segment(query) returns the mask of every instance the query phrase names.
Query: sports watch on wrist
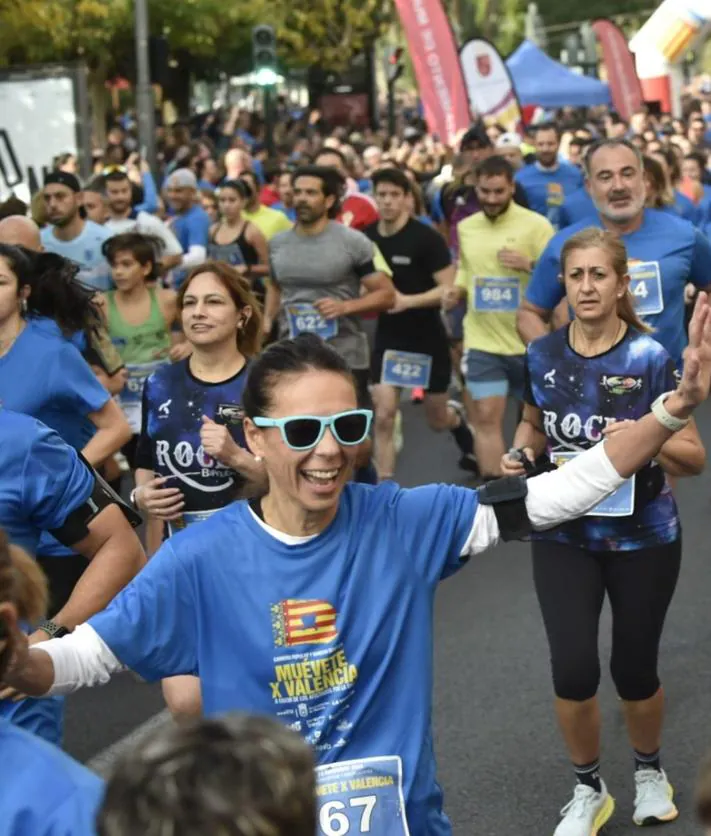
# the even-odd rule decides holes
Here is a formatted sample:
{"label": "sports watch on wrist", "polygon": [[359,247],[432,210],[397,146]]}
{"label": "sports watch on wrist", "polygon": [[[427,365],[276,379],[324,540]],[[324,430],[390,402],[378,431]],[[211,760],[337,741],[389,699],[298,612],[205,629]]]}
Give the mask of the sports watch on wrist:
{"label": "sports watch on wrist", "polygon": [[63,626],[57,624],[51,620],[45,620],[38,625],[38,629],[42,630],[48,635],[50,639],[55,638],[60,638],[70,633],[69,629]]}
{"label": "sports watch on wrist", "polygon": [[670,391],[659,396],[653,403],[651,409],[652,413],[658,421],[663,427],[671,432],[678,432],[688,425],[690,420],[689,418],[684,419],[673,416],[669,413],[664,404],[666,400],[674,392]]}

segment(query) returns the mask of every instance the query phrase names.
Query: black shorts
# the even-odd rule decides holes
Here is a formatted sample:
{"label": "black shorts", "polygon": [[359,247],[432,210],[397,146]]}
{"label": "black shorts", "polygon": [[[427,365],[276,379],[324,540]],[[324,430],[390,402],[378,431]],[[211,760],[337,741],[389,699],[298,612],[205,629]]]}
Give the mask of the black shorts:
{"label": "black shorts", "polygon": [[429,383],[426,391],[432,394],[446,393],[450,387],[452,367],[449,347],[446,341],[442,341],[434,345],[412,344],[407,346],[403,345],[388,345],[378,344],[373,351],[371,361],[371,374],[373,383],[379,383],[381,378],[383,360],[383,356],[386,350],[408,351],[413,353],[426,354],[432,356],[432,364]]}
{"label": "black shorts", "polygon": [[352,372],[356,385],[358,408],[363,409],[374,409],[369,387],[370,381],[370,373],[368,369],[353,369]]}

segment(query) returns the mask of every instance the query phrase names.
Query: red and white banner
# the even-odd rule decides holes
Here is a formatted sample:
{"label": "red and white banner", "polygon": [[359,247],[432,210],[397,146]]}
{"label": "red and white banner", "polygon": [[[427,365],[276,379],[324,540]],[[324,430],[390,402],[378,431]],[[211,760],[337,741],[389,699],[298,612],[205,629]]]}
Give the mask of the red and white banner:
{"label": "red and white banner", "polygon": [[471,112],[487,121],[497,122],[504,126],[507,131],[520,131],[522,119],[521,110],[510,74],[501,56],[495,46],[485,39],[474,39],[467,42],[460,51],[460,62],[466,85]]}
{"label": "red and white banner", "polygon": [[471,123],[467,94],[460,66],[456,44],[452,30],[440,0],[395,0],[407,39],[410,54],[414,67],[425,116],[430,132],[438,134],[443,142],[450,145],[455,145],[458,133],[467,129]]}
{"label": "red and white banner", "polygon": [[629,120],[634,112],[639,112],[642,108],[644,99],[640,82],[636,71],[634,58],[630,50],[624,33],[613,23],[605,18],[594,21],[591,27],[601,45],[604,63],[606,68],[607,80],[615,109],[625,120]]}

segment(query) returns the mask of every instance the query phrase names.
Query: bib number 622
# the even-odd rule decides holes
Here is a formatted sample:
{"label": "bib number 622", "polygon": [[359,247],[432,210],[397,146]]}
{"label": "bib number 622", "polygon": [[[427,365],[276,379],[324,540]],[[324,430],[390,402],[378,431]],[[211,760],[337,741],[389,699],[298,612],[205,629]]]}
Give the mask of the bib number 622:
{"label": "bib number 622", "polygon": [[377,795],[368,795],[359,797],[350,798],[348,804],[335,800],[324,803],[321,807],[319,813],[319,825],[323,836],[344,836],[349,833],[356,834],[366,834],[371,832],[371,823],[373,814],[377,801]]}

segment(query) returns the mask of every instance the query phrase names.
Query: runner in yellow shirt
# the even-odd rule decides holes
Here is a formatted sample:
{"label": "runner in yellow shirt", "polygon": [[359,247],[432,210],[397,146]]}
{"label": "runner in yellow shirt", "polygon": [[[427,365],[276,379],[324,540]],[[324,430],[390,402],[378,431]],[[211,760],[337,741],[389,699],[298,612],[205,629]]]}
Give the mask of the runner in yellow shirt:
{"label": "runner in yellow shirt", "polygon": [[458,223],[459,261],[455,287],[446,292],[445,305],[451,307],[462,298],[467,297],[467,312],[464,322],[464,350],[463,369],[469,397],[465,399],[470,422],[475,431],[476,455],[484,479],[501,475],[500,456],[504,454],[503,421],[508,394],[520,400],[522,396],[525,347],[516,330],[516,313],[534,265],[555,232],[547,218],[514,203],[514,170],[509,162],[501,157],[493,156],[482,162],[477,171],[477,196],[482,210]]}

